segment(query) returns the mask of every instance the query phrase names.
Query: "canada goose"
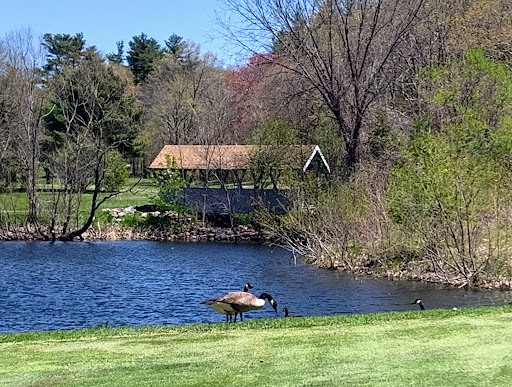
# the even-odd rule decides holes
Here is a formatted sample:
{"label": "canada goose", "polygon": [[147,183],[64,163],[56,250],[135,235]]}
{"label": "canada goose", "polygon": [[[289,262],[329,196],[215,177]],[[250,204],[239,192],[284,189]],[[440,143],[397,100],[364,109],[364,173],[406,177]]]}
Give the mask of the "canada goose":
{"label": "canada goose", "polygon": [[284,317],[286,318],[287,317],[302,317],[301,315],[295,314],[291,314],[289,313],[287,308],[285,307],[283,310],[284,314],[285,313]]}
{"label": "canada goose", "polygon": [[[219,297],[200,302],[204,304],[209,307],[222,314],[226,314],[226,322],[231,321],[234,313],[236,322],[236,316],[237,312],[228,304],[216,302]],[[243,292],[248,292],[248,290],[253,288],[252,284],[246,283],[244,286]]]}
{"label": "canada goose", "polygon": [[425,308],[423,303],[421,299],[417,299],[411,304],[418,304],[421,310],[424,310]]}
{"label": "canada goose", "polygon": [[226,295],[202,302],[211,304],[215,303],[223,306],[227,310],[234,310],[235,316],[234,322],[236,322],[237,313],[240,315],[240,320],[243,321],[243,313],[249,311],[259,309],[265,305],[265,299],[267,299],[277,314],[277,302],[267,293],[262,293],[257,297],[249,292],[228,292]]}

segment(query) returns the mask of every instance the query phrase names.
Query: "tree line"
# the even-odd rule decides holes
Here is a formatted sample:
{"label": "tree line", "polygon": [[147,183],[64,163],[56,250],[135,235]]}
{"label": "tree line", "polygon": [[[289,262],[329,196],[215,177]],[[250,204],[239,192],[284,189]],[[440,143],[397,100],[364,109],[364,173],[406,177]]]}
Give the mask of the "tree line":
{"label": "tree line", "polygon": [[[46,34],[39,45],[26,31],[14,32],[0,43],[0,190],[22,187],[29,199],[29,225],[46,220],[53,238],[74,239],[91,223],[95,210],[106,198],[119,192],[127,164],[150,160],[165,144],[319,144],[333,171],[328,181],[287,181],[282,184],[299,186],[289,201],[297,209],[280,218],[264,212],[255,215],[268,233],[279,237],[287,247],[330,266],[358,270],[420,272],[423,278],[471,286],[512,277],[508,253],[509,173],[512,41],[511,3],[503,0],[354,0],[222,0],[220,4],[226,17],[217,20],[225,39],[247,55],[245,64],[228,69],[213,54],[201,52],[199,46],[173,33],[162,45],[143,33],[132,38],[125,53],[124,42],[117,42],[117,52],[103,56],[80,35]],[[91,217],[82,224],[73,223],[80,195],[87,188],[96,192],[91,205]],[[42,170],[52,199],[41,202],[36,181]]]}

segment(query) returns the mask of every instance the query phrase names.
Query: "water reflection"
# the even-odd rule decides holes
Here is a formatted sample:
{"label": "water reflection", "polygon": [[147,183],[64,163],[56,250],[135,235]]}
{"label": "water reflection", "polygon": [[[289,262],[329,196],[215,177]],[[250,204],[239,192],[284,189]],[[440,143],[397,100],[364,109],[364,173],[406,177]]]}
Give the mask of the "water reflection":
{"label": "water reflection", "polygon": [[[224,321],[224,316],[200,304],[202,300],[223,294],[231,290],[241,290],[247,281],[254,285],[253,293],[269,292],[277,301],[279,313],[285,305],[291,312],[303,315],[321,315],[363,313],[418,309],[418,305],[410,305],[417,298],[421,298],[427,308],[448,308],[473,305],[500,305],[511,301],[510,293],[490,292],[471,292],[418,283],[380,280],[317,269],[299,263],[295,265],[286,250],[257,245],[207,244],[192,244],[161,242],[121,242],[67,243],[19,242],[0,242],[0,332],[81,328],[106,323],[112,326],[154,324],[175,324]],[[260,310],[247,313],[244,318],[277,317],[268,304]]]}

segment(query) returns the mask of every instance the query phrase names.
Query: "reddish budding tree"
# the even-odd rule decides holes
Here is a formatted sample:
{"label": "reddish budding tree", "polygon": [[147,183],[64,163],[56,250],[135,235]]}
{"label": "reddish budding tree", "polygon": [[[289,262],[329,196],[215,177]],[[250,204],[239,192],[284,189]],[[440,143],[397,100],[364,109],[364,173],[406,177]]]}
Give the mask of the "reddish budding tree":
{"label": "reddish budding tree", "polygon": [[276,66],[275,64],[276,60],[275,55],[269,54],[262,55],[256,54],[251,57],[246,65],[238,67],[226,76],[226,82],[232,93],[230,100],[230,106],[236,111],[237,115],[236,127],[239,129],[255,126],[258,112],[258,108],[261,109],[264,95],[266,91],[264,88],[264,83],[265,79]]}

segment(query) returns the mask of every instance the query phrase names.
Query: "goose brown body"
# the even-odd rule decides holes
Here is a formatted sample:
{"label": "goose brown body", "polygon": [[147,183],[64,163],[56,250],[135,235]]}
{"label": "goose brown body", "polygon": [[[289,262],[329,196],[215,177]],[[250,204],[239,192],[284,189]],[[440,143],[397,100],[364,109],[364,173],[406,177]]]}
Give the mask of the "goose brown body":
{"label": "goose brown body", "polygon": [[291,313],[291,315],[289,312],[287,308],[285,307],[283,310],[284,314],[285,313],[284,317],[303,317],[300,315]]}
{"label": "goose brown body", "polygon": [[[232,316],[235,315],[235,322],[236,320],[236,314],[238,313],[230,304],[222,302],[218,302],[221,297],[217,297],[203,301],[201,303],[213,309],[219,313],[226,315],[226,322],[232,320]],[[254,287],[250,283],[246,283],[243,292],[231,292],[227,294],[234,293],[241,293],[250,294],[245,292]]]}
{"label": "goose brown body", "polygon": [[277,313],[277,302],[267,293],[263,293],[257,297],[249,292],[237,292],[230,292],[225,295],[202,302],[209,306],[211,306],[207,303],[220,305],[227,310],[234,310],[235,314],[235,323],[237,314],[240,314],[240,320],[243,321],[243,313],[251,310],[255,310],[259,309],[265,305],[265,300],[268,300],[271,305]]}

